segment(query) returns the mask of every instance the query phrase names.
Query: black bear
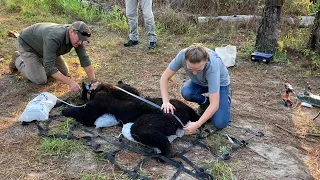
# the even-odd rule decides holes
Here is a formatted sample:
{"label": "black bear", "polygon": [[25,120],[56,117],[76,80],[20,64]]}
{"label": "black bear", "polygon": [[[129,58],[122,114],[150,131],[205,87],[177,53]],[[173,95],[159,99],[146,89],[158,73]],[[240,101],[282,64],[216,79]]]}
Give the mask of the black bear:
{"label": "black bear", "polygon": [[[113,85],[105,83],[100,83],[95,89],[90,92],[89,96],[87,95],[88,91],[84,83],[83,86],[82,99],[87,101],[85,107],[77,108],[79,107],[70,107],[63,110],[62,113],[65,116],[74,118],[82,124],[89,126],[93,126],[95,121],[101,116],[106,113],[114,115],[118,121],[122,124],[129,122],[133,122],[135,120],[130,120],[140,116],[143,112],[139,112],[139,108],[132,105],[135,98],[130,95],[123,92],[115,88]],[[136,95],[139,95],[139,92],[134,88],[130,86],[119,81],[117,86],[127,91]],[[130,111],[130,114],[126,113]],[[121,106],[123,108],[118,108]],[[90,99],[86,98],[90,97]]]}
{"label": "black bear", "polygon": [[[138,99],[118,89],[112,85],[104,83],[98,85],[96,89],[91,92],[90,97],[85,107],[80,108],[78,107],[70,107],[63,110],[62,113],[65,116],[74,118],[81,123],[88,126],[93,126],[93,125],[97,118],[105,114],[112,114],[120,123],[122,125],[129,123],[134,123],[130,125],[130,132],[133,139],[146,145],[160,149],[162,155],[169,157],[170,151],[170,142],[167,137],[173,135],[175,135],[178,129],[183,129],[181,124],[172,114],[163,113],[160,109]],[[176,107],[175,115],[180,119],[183,124],[186,124],[190,121],[196,121],[199,119],[199,115],[190,107],[177,99],[171,99],[170,102]],[[139,92],[134,88],[126,84],[119,82],[117,86],[129,92],[139,96]],[[147,97],[146,99],[156,104],[161,106],[162,102],[162,98],[153,98]],[[85,92],[82,96],[86,97]]]}

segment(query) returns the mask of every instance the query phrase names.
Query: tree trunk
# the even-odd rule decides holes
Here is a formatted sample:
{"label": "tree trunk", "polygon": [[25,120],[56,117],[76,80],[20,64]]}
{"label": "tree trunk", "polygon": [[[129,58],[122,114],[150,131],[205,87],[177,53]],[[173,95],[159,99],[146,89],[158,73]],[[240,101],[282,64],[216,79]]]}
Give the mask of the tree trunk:
{"label": "tree trunk", "polygon": [[256,39],[256,43],[255,46],[257,51],[262,52],[274,54],[276,52],[277,46],[277,42],[278,36],[277,38],[278,23],[280,20],[281,10],[282,6],[272,6],[271,4],[272,0],[266,0],[266,4],[263,11],[264,11],[262,20],[261,20]]}
{"label": "tree trunk", "polygon": [[315,51],[320,54],[320,11],[318,11],[315,19],[314,22],[313,31],[312,29],[310,40],[309,38],[308,48],[309,48]]}

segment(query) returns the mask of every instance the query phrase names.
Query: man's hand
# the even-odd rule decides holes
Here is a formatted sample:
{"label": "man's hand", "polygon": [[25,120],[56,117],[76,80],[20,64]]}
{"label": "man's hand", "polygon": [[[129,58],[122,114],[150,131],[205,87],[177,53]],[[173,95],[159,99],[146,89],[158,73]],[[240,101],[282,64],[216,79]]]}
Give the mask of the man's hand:
{"label": "man's hand", "polygon": [[77,92],[81,91],[81,89],[79,85],[79,84],[72,80],[71,80],[69,84],[68,84],[70,89],[75,92]]}
{"label": "man's hand", "polygon": [[161,107],[161,110],[166,113],[170,113],[170,111],[173,115],[174,113],[175,107],[169,102],[165,103],[163,103]]}
{"label": "man's hand", "polygon": [[184,130],[186,134],[195,134],[197,129],[202,125],[197,121],[195,122],[191,122],[185,125],[183,129]]}
{"label": "man's hand", "polygon": [[55,73],[51,75],[51,76],[57,80],[64,82],[66,84],[68,84],[70,89],[75,92],[79,92],[81,89],[79,85],[77,84],[79,83],[77,83],[68,77],[64,75],[59,71]]}
{"label": "man's hand", "polygon": [[91,82],[90,86],[89,91],[91,91],[95,89],[96,89],[97,85],[98,87],[98,82],[96,81],[91,81]]}

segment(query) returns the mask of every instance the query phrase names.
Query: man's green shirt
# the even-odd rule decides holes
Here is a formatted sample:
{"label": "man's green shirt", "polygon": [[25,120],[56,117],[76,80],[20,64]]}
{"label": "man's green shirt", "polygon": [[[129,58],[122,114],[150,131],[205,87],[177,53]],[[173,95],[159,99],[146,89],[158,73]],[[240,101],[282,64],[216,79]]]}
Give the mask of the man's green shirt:
{"label": "man's green shirt", "polygon": [[[65,24],[43,23],[39,23],[31,26],[23,30],[18,39],[19,42],[25,51],[28,52],[34,53],[38,55],[38,57],[43,58],[44,67],[46,72],[49,76],[58,72],[58,69],[55,67],[56,57],[70,52],[73,47],[69,37],[69,29],[71,26],[71,24]],[[79,47],[75,48],[75,50],[80,60],[81,67],[86,67],[92,64],[91,63],[87,54],[84,46],[80,45]]]}

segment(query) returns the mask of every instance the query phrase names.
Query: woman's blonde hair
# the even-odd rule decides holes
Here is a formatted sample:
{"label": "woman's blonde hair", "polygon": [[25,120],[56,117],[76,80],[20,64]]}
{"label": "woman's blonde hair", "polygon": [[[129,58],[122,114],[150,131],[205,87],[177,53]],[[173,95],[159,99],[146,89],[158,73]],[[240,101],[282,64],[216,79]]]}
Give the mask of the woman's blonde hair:
{"label": "woman's blonde hair", "polygon": [[209,55],[207,51],[203,45],[199,43],[195,43],[188,47],[185,53],[185,57],[186,61],[188,61],[193,64],[200,63],[202,61],[207,61],[209,59]]}

